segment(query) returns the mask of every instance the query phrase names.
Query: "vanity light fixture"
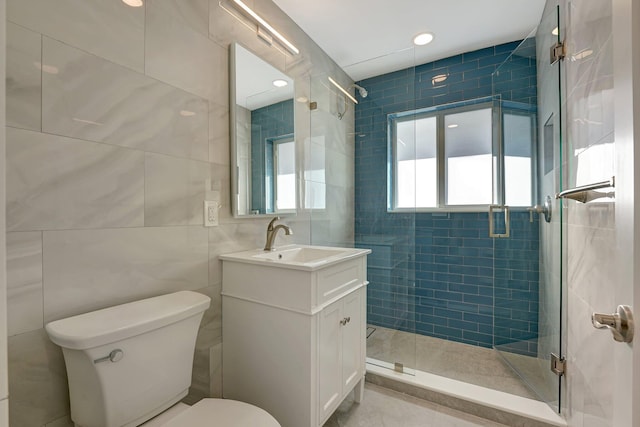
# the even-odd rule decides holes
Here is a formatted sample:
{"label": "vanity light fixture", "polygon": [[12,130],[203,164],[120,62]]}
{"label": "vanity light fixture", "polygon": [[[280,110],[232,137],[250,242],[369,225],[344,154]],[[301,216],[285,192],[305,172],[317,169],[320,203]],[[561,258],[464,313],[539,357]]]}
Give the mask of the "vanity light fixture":
{"label": "vanity light fixture", "polygon": [[272,82],[273,86],[280,88],[284,87],[288,85],[288,82],[285,80],[281,79],[277,79]]}
{"label": "vanity light fixture", "polygon": [[143,6],[143,0],[121,0],[127,5],[133,7],[139,7]]}
{"label": "vanity light fixture", "polygon": [[346,90],[339,84],[329,76],[328,79],[333,85],[337,88],[351,100],[355,103],[353,104],[358,104],[358,101]]}
{"label": "vanity light fixture", "polygon": [[240,8],[241,11],[247,16],[254,20],[258,27],[258,32],[263,28],[267,30],[270,34],[277,38],[290,53],[294,54],[298,54],[300,53],[299,49],[283,36],[274,28],[267,22],[255,12],[244,3],[240,0],[232,0],[233,4]]}
{"label": "vanity light fixture", "polygon": [[433,41],[434,37],[433,33],[425,32],[417,35],[413,38],[413,43],[417,46],[422,46],[428,44]]}

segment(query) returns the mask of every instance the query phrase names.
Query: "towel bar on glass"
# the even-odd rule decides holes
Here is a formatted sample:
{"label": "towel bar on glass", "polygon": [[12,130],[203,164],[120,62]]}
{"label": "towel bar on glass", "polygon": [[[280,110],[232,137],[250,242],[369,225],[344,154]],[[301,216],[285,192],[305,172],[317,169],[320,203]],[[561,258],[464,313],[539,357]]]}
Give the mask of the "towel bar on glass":
{"label": "towel bar on glass", "polygon": [[572,189],[565,190],[556,194],[556,199],[565,198],[572,199],[582,203],[586,203],[599,198],[608,197],[614,197],[615,193],[613,192],[596,192],[595,189],[610,188],[608,187],[615,188],[615,177],[611,177],[609,180],[587,185],[576,187]]}

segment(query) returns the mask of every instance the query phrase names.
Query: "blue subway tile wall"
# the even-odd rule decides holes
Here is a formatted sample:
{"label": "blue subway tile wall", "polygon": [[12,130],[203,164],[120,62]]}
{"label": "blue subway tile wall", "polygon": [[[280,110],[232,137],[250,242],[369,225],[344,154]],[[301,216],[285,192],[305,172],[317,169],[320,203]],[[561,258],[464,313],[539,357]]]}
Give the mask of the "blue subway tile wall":
{"label": "blue subway tile wall", "polygon": [[[356,245],[373,249],[368,261],[368,321],[372,324],[485,347],[511,344],[518,352],[535,355],[538,319],[538,217],[531,222],[527,212],[511,212],[511,237],[507,239],[489,238],[488,213],[388,213],[387,208],[387,115],[395,113],[494,95],[494,87],[504,100],[536,105],[536,73],[535,46],[528,41],[522,46],[533,48],[534,56],[510,55],[521,42],[514,42],[478,50],[357,82],[370,92],[356,107],[355,204],[356,208],[355,223]],[[437,82],[437,76],[447,76],[443,82]],[[494,81],[491,75],[498,69]]]}
{"label": "blue subway tile wall", "polygon": [[272,145],[268,144],[268,140],[285,135],[293,134],[294,128],[294,110],[293,99],[289,99],[251,111],[251,176],[252,192],[251,209],[263,214],[268,213],[265,194],[268,178],[273,176],[273,158]]}

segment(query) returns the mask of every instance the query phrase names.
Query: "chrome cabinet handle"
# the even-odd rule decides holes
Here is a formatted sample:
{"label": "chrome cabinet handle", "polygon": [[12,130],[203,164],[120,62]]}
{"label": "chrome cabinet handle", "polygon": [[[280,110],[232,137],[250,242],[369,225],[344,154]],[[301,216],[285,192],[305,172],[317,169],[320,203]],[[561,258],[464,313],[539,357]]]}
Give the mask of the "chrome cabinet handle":
{"label": "chrome cabinet handle", "polygon": [[592,323],[595,328],[600,329],[608,329],[612,332],[614,340],[620,342],[625,342],[629,343],[633,340],[634,328],[633,317],[632,312],[630,307],[625,305],[618,305],[616,313],[611,314],[595,313],[592,314]]}

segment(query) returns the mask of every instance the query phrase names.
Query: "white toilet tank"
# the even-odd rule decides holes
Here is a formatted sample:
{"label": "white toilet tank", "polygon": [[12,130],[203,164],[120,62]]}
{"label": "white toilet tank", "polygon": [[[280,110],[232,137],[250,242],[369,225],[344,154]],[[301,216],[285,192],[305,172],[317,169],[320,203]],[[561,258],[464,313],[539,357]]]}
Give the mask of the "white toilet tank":
{"label": "white toilet tank", "polygon": [[72,419],[76,426],[87,427],[109,427],[136,426],[168,408],[186,395],[190,386],[195,343],[200,322],[204,312],[210,306],[210,298],[202,294],[188,291],[183,291],[108,308],[52,322],[45,326],[51,341],[62,347],[68,376]]}

